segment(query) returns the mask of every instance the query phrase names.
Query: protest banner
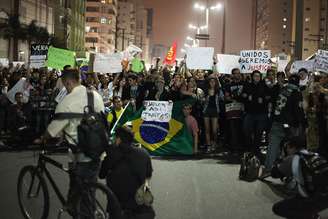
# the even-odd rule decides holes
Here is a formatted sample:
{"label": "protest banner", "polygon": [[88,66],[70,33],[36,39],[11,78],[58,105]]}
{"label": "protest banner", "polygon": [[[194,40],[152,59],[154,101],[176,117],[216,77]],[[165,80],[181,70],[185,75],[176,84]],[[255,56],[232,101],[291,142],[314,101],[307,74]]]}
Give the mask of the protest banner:
{"label": "protest banner", "polygon": [[131,62],[132,65],[131,70],[132,72],[139,73],[143,71],[144,70],[144,66],[140,59],[138,58],[134,58]]}
{"label": "protest banner", "polygon": [[317,54],[316,55],[314,64],[314,68],[316,71],[320,71],[323,72],[328,73],[328,51],[322,50],[318,50]]}
{"label": "protest banner", "polygon": [[239,62],[240,56],[234,55],[217,54],[217,70],[219,73],[226,74],[231,74],[232,69],[236,68],[240,68],[240,66]]}
{"label": "protest banner", "polygon": [[71,65],[73,68],[75,65],[75,52],[63,49],[61,49],[50,46],[48,50],[48,57],[47,66],[55,69],[62,70],[65,65]]}
{"label": "protest banner", "polygon": [[174,42],[172,46],[170,48],[163,62],[163,64],[172,65],[174,65],[176,60],[177,46],[177,42]]}
{"label": "protest banner", "polygon": [[16,103],[15,96],[15,95],[17,92],[21,92],[23,95],[23,100],[26,104],[27,103],[30,95],[30,90],[33,88],[27,80],[23,77],[9,90],[7,94],[7,98],[9,99],[11,103]]}
{"label": "protest banner", "polygon": [[210,47],[190,47],[192,48],[187,48],[187,53],[186,51],[187,56],[186,63],[188,69],[197,69],[208,70],[212,70],[213,64],[214,48]]}
{"label": "protest banner", "polygon": [[30,62],[29,67],[32,68],[41,68],[46,66],[46,56],[31,56],[30,58]]}
{"label": "protest banner", "polygon": [[106,54],[97,53],[95,57],[94,64],[94,72],[105,73],[118,73],[122,72],[122,63],[121,65],[122,60],[122,56],[120,53]]}
{"label": "protest banner", "polygon": [[125,50],[125,51],[122,52],[123,59],[132,60],[138,53],[142,53],[143,50],[140,48],[132,44],[128,46]]}
{"label": "protest banner", "polygon": [[256,70],[260,71],[262,73],[266,73],[267,70],[271,68],[271,60],[270,62],[271,56],[271,51],[269,50],[244,50],[240,52],[240,67],[241,73],[250,73]]}
{"label": "protest banner", "polygon": [[19,66],[21,66],[25,64],[25,62],[21,61],[13,61],[13,66],[21,65]]}
{"label": "protest banner", "polygon": [[144,104],[145,109],[143,111],[141,115],[142,120],[145,121],[165,122],[169,122],[170,121],[172,116],[173,102],[163,101],[145,101]]}
{"label": "protest banner", "polygon": [[8,58],[0,58],[0,64],[3,66],[8,67],[9,66],[9,62]]}
{"label": "protest banner", "polygon": [[285,68],[286,68],[289,62],[288,60],[280,60],[279,58],[277,65],[278,66],[277,71],[281,72],[285,72]]}
{"label": "protest banner", "polygon": [[298,73],[299,69],[304,68],[308,70],[309,71],[313,71],[314,69],[314,60],[315,62],[314,58],[313,60],[304,61],[300,60],[294,62],[291,67],[290,71],[292,74],[297,73]]}

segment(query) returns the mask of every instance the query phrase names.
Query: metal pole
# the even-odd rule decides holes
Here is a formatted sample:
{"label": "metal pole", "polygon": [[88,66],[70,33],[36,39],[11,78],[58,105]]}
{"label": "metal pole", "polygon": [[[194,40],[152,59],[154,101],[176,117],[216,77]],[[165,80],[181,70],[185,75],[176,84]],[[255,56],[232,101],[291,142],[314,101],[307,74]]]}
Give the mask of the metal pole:
{"label": "metal pole", "polygon": [[122,33],[123,31],[122,36],[122,40],[123,38],[122,43],[122,51],[124,51],[125,43],[125,29],[122,29]]}
{"label": "metal pole", "polygon": [[[115,130],[117,125],[118,125],[118,123],[126,110],[130,103],[130,100],[124,108],[123,111],[120,115],[118,119],[116,121],[113,127],[110,132],[110,135],[112,135],[114,131]],[[114,112],[115,114],[115,109]]]}
{"label": "metal pole", "polygon": [[226,8],[225,10],[226,5],[224,1],[223,6],[223,24],[222,39],[222,46],[221,50],[222,54],[225,54],[225,44],[226,36],[225,38],[226,32]]}
{"label": "metal pole", "polygon": [[[200,29],[201,28],[197,27],[197,34],[200,34]],[[200,42],[198,38],[197,40],[198,48],[200,46]]]}
{"label": "metal pole", "polygon": [[[209,34],[209,9],[207,4],[206,13],[206,22],[207,30],[207,34]],[[206,48],[207,46],[208,40],[206,40]]]}

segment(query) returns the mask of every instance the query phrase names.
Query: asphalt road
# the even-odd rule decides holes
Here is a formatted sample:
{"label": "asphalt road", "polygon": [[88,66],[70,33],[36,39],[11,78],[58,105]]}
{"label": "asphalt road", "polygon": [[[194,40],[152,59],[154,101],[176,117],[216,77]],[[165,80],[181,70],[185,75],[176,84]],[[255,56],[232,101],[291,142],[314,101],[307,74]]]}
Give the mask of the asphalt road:
{"label": "asphalt road", "polygon": [[[151,185],[155,198],[154,206],[158,219],[214,219],[218,218],[223,219],[272,219],[279,218],[272,214],[271,209],[273,203],[282,199],[274,193],[270,186],[261,182],[248,183],[237,180],[239,165],[223,164],[216,159],[182,160],[166,160],[153,158],[154,173]],[[36,159],[33,152],[21,152],[17,153],[0,152],[0,219],[20,219],[22,218],[18,205],[16,190],[16,186],[19,170],[25,165],[35,163]],[[51,172],[55,177],[56,181],[60,186],[65,195],[67,191],[68,177],[62,173],[54,169],[50,168]],[[50,219],[56,218],[57,212],[60,205],[54,193],[50,189],[50,198],[51,206]],[[66,156],[57,156],[53,158],[63,162],[67,160]],[[66,216],[64,218],[70,218]]]}

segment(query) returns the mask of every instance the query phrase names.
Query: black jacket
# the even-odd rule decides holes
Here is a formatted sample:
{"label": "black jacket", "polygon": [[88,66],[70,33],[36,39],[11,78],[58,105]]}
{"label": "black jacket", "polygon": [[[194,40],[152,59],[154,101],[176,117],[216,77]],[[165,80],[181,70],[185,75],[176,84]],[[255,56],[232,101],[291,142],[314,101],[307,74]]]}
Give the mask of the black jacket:
{"label": "black jacket", "polygon": [[268,102],[270,95],[269,89],[267,87],[263,81],[258,82],[257,84],[253,83],[249,83],[245,85],[243,90],[242,95],[243,102],[245,106],[245,112],[251,114],[264,114],[268,113]]}
{"label": "black jacket", "polygon": [[281,90],[279,95],[275,103],[274,109],[274,120],[283,124],[287,124],[292,127],[299,127],[301,124],[304,128],[305,127],[307,122],[306,119],[302,104],[303,100],[302,94],[298,87],[294,85],[290,84],[289,84]]}
{"label": "black jacket", "polygon": [[146,178],[151,178],[152,174],[152,168],[151,159],[146,150],[142,148],[138,148],[130,145],[121,145],[116,147],[111,147],[111,149],[107,152],[107,156],[103,162],[102,165],[99,176],[101,178],[106,178],[107,183],[108,187],[112,190],[117,197],[120,202],[122,209],[125,210],[137,211],[140,206],[138,206],[135,200],[135,195],[138,188],[144,183]]}

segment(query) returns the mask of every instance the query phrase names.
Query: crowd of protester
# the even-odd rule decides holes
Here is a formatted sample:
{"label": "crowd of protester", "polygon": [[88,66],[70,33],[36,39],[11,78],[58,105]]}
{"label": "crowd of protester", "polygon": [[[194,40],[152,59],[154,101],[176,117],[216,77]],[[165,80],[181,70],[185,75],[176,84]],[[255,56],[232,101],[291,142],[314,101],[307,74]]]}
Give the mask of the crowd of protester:
{"label": "crowd of protester", "polygon": [[[275,148],[283,136],[280,124],[289,124],[298,135],[306,136],[307,146],[314,150],[318,150],[323,154],[328,155],[327,147],[328,87],[328,78],[326,74],[316,75],[304,69],[300,69],[298,74],[293,74],[268,70],[266,74],[255,71],[250,74],[241,74],[239,69],[233,69],[231,74],[220,74],[214,71],[186,70],[184,65],[173,67],[154,67],[149,70],[139,73],[134,73],[127,70],[117,74],[81,73],[82,84],[89,88],[97,90],[103,98],[109,122],[113,125],[128,102],[133,103],[136,109],[140,107],[145,100],[177,101],[192,97],[196,99],[196,104],[186,107],[183,112],[186,117],[186,123],[190,132],[194,138],[194,152],[214,152],[223,147],[232,152],[238,152],[251,151],[258,154],[263,140],[263,132],[270,140],[271,148]],[[46,69],[28,69],[24,66],[14,66],[12,64],[7,67],[0,67],[0,130],[2,135],[10,133],[25,138],[38,136],[44,132],[57,104],[56,97],[63,87],[58,72],[54,70],[50,71]],[[30,87],[28,95],[19,92],[15,94],[15,104],[8,100],[6,94],[23,77],[27,79],[27,83]],[[280,150],[269,149],[269,161],[267,158],[267,166],[269,169]],[[293,101],[286,103],[286,97],[295,90]],[[24,134],[19,133],[22,128]],[[285,96],[280,94],[286,92]]]}
{"label": "crowd of protester", "polygon": [[[241,74],[238,68],[233,69],[230,74],[220,74],[214,69],[210,71],[196,70],[187,70],[183,62],[180,66],[170,67],[171,66],[153,67],[140,73],[136,73],[126,70],[117,74],[105,74],[81,72],[80,77],[83,85],[98,92],[103,99],[108,122],[111,129],[122,114],[127,104],[132,104],[135,110],[139,109],[145,100],[170,101],[180,101],[190,98],[194,99],[195,104],[185,104],[181,112],[185,117],[185,123],[194,141],[193,148],[194,154],[203,153],[213,153],[224,149],[233,154],[240,154],[246,152],[251,152],[261,158],[261,147],[264,140],[268,143],[266,157],[260,161],[265,167],[262,172],[262,176],[271,172],[273,177],[280,177],[277,171],[292,173],[284,169],[284,165],[277,166],[276,162],[281,155],[283,147],[281,143],[292,136],[296,136],[293,141],[289,140],[287,153],[293,156],[307,147],[308,150],[317,152],[322,156],[328,159],[328,74],[310,72],[302,67],[296,74],[291,74],[287,68],[285,72],[276,72],[271,68],[264,74],[257,71],[247,74]],[[65,89],[60,77],[60,72],[44,68],[38,69],[28,69],[23,65],[14,66],[10,63],[9,67],[0,66],[0,137],[9,136],[15,146],[25,146],[44,133],[54,114],[55,109]],[[318,199],[295,197],[293,201],[285,200],[275,204],[273,210],[276,214],[284,217],[290,215],[290,208],[300,209],[296,204],[305,201],[317,203]],[[318,211],[324,209],[326,204],[314,209],[310,208],[302,211],[307,213],[307,218],[318,218]],[[24,89],[13,94],[13,99],[9,94],[21,82]],[[287,158],[286,162],[290,168],[291,159]],[[64,70],[72,67],[65,66]]]}

